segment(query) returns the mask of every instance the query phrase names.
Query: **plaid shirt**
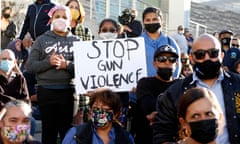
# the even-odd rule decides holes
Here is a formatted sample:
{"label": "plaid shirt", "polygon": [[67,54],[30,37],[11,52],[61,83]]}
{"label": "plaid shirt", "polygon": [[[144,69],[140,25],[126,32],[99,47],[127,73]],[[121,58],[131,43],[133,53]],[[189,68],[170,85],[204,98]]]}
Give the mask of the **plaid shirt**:
{"label": "plaid shirt", "polygon": [[83,41],[88,41],[93,40],[93,36],[91,30],[89,28],[82,26],[84,25],[78,24],[75,29],[75,35],[79,36]]}

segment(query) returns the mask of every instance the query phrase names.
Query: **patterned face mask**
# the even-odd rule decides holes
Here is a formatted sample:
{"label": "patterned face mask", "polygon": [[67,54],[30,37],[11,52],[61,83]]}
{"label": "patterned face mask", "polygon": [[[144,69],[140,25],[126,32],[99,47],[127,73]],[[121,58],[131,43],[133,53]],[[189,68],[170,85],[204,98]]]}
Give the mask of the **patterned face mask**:
{"label": "patterned face mask", "polygon": [[92,110],[92,117],[91,119],[95,126],[99,127],[103,127],[107,125],[108,122],[112,122],[113,120],[113,112],[108,112],[102,109],[95,109],[97,110]]}
{"label": "patterned face mask", "polygon": [[15,127],[7,126],[2,127],[1,131],[2,135],[2,136],[6,137],[9,141],[14,142],[22,142],[27,139],[27,138],[30,133],[30,126],[28,125],[16,125]]}

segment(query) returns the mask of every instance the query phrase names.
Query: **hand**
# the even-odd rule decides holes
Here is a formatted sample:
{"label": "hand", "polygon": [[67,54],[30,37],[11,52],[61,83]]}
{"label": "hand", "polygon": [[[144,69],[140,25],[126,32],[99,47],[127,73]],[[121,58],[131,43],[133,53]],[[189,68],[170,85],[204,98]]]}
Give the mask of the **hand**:
{"label": "hand", "polygon": [[147,115],[146,118],[151,122],[148,124],[152,125],[154,121],[155,116],[157,113],[158,112],[154,111],[153,112]]}
{"label": "hand", "polygon": [[124,25],[123,28],[124,31],[132,32],[132,30],[126,25]]}
{"label": "hand", "polygon": [[130,92],[136,93],[137,88],[135,87],[133,87]]}
{"label": "hand", "polygon": [[50,64],[53,66],[59,67],[57,66],[61,65],[61,60],[58,55],[57,55],[55,51],[53,51],[51,56],[50,57]]}
{"label": "hand", "polygon": [[61,53],[60,55],[58,55],[59,60],[60,58],[60,65],[57,66],[56,69],[66,69],[67,65],[67,63],[65,59],[62,55]]}

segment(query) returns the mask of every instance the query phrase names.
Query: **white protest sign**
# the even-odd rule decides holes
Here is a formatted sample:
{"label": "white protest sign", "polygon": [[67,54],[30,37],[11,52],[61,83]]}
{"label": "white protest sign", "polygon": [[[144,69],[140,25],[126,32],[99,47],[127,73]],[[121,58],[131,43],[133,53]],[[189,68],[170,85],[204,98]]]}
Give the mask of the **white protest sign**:
{"label": "white protest sign", "polygon": [[74,56],[75,72],[76,90],[77,94],[83,94],[90,90],[93,90],[99,87],[107,87],[117,92],[122,91],[130,91],[134,87],[136,87],[138,80],[147,75],[146,65],[145,46],[143,38],[131,38],[127,39],[117,39],[99,40],[79,42],[74,42]]}

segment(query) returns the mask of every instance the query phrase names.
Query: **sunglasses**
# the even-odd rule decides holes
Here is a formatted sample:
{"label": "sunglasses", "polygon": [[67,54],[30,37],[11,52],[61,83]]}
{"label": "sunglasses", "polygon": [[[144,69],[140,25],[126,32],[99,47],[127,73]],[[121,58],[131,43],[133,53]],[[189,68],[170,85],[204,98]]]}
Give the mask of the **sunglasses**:
{"label": "sunglasses", "polygon": [[233,47],[239,48],[239,45],[237,44],[232,44],[232,48]]}
{"label": "sunglasses", "polygon": [[109,32],[113,33],[116,32],[116,29],[112,28],[108,29],[106,28],[104,28],[100,31],[104,33]]}
{"label": "sunglasses", "polygon": [[207,50],[198,50],[194,52],[191,52],[195,55],[196,59],[200,60],[205,58],[206,53],[208,53],[208,54],[210,58],[214,58],[218,57],[219,53],[219,50],[214,48]]}
{"label": "sunglasses", "polygon": [[184,63],[186,63],[188,60],[188,58],[181,58],[181,62]]}
{"label": "sunglasses", "polygon": [[166,62],[167,60],[172,63],[174,63],[178,60],[177,59],[176,57],[168,56],[159,56],[155,58],[155,61],[162,62]]}

